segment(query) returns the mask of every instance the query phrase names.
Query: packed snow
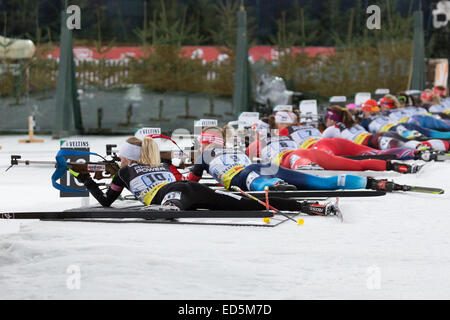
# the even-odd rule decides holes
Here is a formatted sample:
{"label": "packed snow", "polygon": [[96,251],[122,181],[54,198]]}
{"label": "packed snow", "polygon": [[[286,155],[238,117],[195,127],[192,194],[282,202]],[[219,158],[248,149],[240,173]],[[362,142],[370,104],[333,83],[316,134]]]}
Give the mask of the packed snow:
{"label": "packed snow", "polygon": [[[341,198],[340,203],[346,221],[342,224],[335,218],[302,216],[305,222],[302,226],[289,221],[275,228],[152,224],[124,224],[0,220],[0,299],[450,299],[450,293],[450,187],[450,164],[441,162],[428,164],[416,175],[384,174],[398,183],[444,188],[446,194],[438,195],[396,193],[374,198]],[[19,144],[18,140],[25,136],[0,136],[0,211],[58,211],[82,206],[79,198],[59,198],[59,192],[52,187],[50,178],[53,168],[46,166],[17,166],[6,172],[12,154],[20,154],[24,160],[52,160],[59,148],[59,141],[47,136],[41,136],[46,142],[39,144]],[[104,154],[106,143],[120,144],[126,137],[98,137],[85,137],[90,143],[92,151]],[[91,196],[89,204],[96,204]]]}

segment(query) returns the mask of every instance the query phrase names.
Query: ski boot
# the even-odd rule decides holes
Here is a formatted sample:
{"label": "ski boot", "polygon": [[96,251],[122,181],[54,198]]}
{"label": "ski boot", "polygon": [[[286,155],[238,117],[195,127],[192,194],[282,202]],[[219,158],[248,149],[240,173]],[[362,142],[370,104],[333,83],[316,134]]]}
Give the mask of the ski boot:
{"label": "ski boot", "polygon": [[327,216],[331,216],[335,215],[336,216],[340,215],[340,211],[337,205],[337,204],[330,202],[322,204],[318,202],[308,202],[306,201],[301,203],[301,212],[310,215]]}
{"label": "ski boot", "polygon": [[424,150],[426,151],[421,151],[417,152],[416,157],[417,160],[422,160],[427,162],[432,161],[444,161],[448,159],[449,157],[447,156],[449,155],[444,152],[432,150]]}
{"label": "ski boot", "polygon": [[422,166],[417,164],[409,164],[387,161],[386,166],[386,170],[389,171],[393,171],[401,173],[416,173],[420,170]]}
{"label": "ski boot", "polygon": [[367,181],[366,189],[367,189],[390,192],[395,191],[410,191],[403,188],[407,186],[404,186],[400,185],[386,179],[381,179],[379,180],[369,177],[368,176]]}
{"label": "ski boot", "polygon": [[163,203],[162,202],[162,206],[167,207],[167,210],[176,211],[181,211],[183,207],[181,201],[176,199],[172,199],[168,200]]}
{"label": "ski boot", "polygon": [[[181,201],[176,199],[169,199],[162,203],[161,206],[163,209],[163,211],[179,211],[183,210],[183,207]],[[167,218],[163,220],[172,221],[176,221],[176,219],[174,218]],[[151,220],[151,218],[147,219],[150,220]]]}

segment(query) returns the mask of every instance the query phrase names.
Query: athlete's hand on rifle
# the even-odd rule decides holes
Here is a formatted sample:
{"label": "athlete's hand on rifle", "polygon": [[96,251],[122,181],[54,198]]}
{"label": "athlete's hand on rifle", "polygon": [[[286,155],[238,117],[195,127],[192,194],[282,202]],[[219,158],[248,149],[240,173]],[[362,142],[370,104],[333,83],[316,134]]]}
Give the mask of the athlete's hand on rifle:
{"label": "athlete's hand on rifle", "polygon": [[90,172],[94,172],[93,179],[97,180],[108,179],[112,179],[117,172],[121,169],[118,164],[114,162],[108,162],[103,162],[79,163],[68,163],[68,167],[73,170],[73,171],[84,175],[80,179],[87,178],[84,174],[89,174]]}
{"label": "athlete's hand on rifle", "polygon": [[84,184],[89,180],[91,179],[91,177],[89,173],[83,173],[77,172],[71,169],[68,169],[71,174],[80,182]]}

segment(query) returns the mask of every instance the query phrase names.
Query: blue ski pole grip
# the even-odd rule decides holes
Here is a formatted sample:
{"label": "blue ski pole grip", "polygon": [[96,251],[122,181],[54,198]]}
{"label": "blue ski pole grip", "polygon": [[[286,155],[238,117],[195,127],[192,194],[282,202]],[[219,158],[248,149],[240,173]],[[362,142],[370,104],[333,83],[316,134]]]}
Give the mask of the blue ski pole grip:
{"label": "blue ski pole grip", "polygon": [[55,157],[56,161],[56,169],[53,174],[51,178],[53,187],[58,190],[66,192],[77,193],[82,193],[86,191],[76,190],[62,185],[56,182],[66,174],[68,168],[67,163],[65,157],[68,156],[78,156],[91,155],[95,155],[100,157],[101,156],[95,153],[66,149],[68,150],[60,150]]}

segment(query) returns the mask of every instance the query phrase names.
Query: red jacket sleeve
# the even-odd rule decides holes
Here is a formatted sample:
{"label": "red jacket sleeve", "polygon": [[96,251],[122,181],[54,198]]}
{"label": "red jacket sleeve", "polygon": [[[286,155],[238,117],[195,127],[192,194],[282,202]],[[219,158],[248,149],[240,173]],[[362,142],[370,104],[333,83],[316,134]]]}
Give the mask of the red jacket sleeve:
{"label": "red jacket sleeve", "polygon": [[191,181],[198,182],[201,180],[201,177],[195,175],[191,172],[190,172],[187,178],[187,180]]}
{"label": "red jacket sleeve", "polygon": [[176,181],[181,181],[185,180],[183,176],[174,165],[171,165],[169,166],[171,171],[174,175],[176,179]]}

